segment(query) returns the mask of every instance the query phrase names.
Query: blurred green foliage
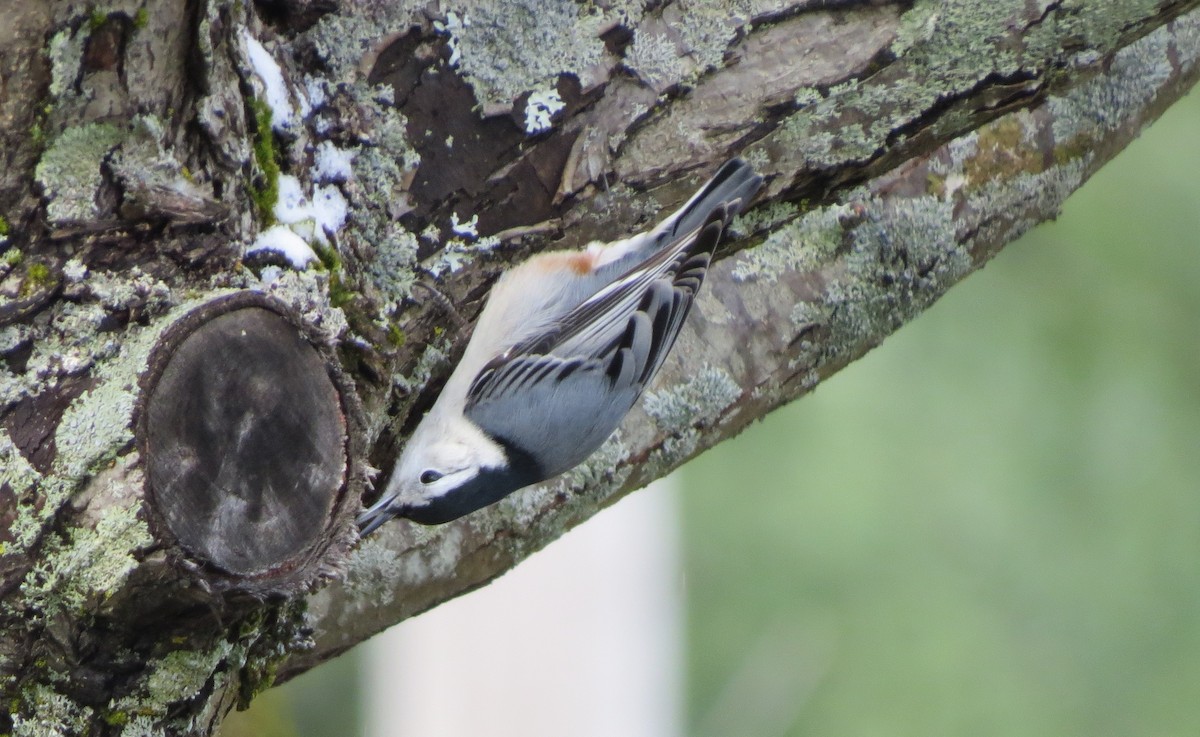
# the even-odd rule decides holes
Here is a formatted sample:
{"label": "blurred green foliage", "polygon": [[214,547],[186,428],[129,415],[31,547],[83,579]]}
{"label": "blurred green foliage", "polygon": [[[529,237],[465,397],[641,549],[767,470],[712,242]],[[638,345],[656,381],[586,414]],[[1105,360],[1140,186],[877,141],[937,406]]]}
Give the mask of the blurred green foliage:
{"label": "blurred green foliage", "polygon": [[1047,735],[1194,735],[1200,720],[1200,246],[1200,93],[1182,101],[1068,201],[1060,221],[1037,228],[883,345],[806,396],[684,468],[689,674],[688,732],[695,737]]}
{"label": "blurred green foliage", "polygon": [[362,734],[360,707],[361,680],[360,675],[361,650],[354,650],[301,675],[279,687],[267,690],[255,698],[250,709],[230,714],[220,727],[219,737],[351,737]]}

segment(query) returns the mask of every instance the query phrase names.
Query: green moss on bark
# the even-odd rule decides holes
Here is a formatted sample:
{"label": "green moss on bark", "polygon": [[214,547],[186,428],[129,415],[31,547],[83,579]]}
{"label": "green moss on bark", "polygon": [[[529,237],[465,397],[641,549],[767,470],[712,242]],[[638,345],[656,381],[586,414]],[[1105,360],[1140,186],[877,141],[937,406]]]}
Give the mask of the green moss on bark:
{"label": "green moss on bark", "polygon": [[256,181],[250,185],[250,194],[256,205],[261,222],[265,227],[275,223],[274,207],[279,198],[279,179],[281,171],[279,163],[280,152],[278,151],[272,125],[272,112],[267,102],[253,97],[251,104],[255,126],[253,150],[260,174]]}

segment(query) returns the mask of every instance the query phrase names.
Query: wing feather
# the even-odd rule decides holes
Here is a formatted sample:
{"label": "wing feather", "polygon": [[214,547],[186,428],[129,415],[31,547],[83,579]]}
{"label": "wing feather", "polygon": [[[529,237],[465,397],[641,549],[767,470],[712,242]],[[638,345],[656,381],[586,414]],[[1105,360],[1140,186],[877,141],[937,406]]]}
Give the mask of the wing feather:
{"label": "wing feather", "polygon": [[662,365],[682,327],[726,225],[742,204],[740,200],[715,204],[704,221],[613,280],[546,329],[491,359],[474,379],[466,396],[465,415],[491,436],[527,452],[535,451],[549,476],[577,465],[613,432]]}

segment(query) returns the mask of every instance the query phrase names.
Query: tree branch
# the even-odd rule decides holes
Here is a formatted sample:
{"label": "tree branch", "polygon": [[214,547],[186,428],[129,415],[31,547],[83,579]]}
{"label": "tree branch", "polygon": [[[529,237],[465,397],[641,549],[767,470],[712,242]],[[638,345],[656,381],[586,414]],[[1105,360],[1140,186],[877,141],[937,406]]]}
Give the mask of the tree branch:
{"label": "tree branch", "polygon": [[364,543],[352,556],[346,578],[313,595],[310,610],[317,620],[316,648],[291,658],[284,672],[302,670],[401,620],[487,582],[631,490],[661,476],[775,408],[798,397],[876,345],[1029,228],[1056,215],[1067,197],[1193,85],[1200,73],[1194,36],[1200,28],[1196,11],[1115,53],[1103,75],[1092,75],[1033,106],[1008,113],[843,193],[833,204],[807,210],[788,205],[764,208],[741,221],[743,233],[768,233],[759,244],[723,260],[710,271],[703,294],[659,380],[612,440],[584,465],[556,481],[517,493],[497,506],[454,524],[433,528],[398,524]]}
{"label": "tree branch", "polygon": [[[1065,198],[1197,79],[1200,19],[1195,0],[1141,4],[982,2],[883,4],[738,0],[599,5],[593,15],[558,0],[470,0],[436,17],[423,4],[292,0],[255,6],[210,0],[147,9],[125,0],[83,17],[73,4],[15,0],[0,46],[6,96],[0,99],[0,134],[9,164],[0,174],[0,429],[0,673],[10,708],[0,732],[209,734],[227,710],[269,684],[329,658],[391,624],[487,582],[598,510],[811,388],[883,339],[1030,226],[1054,215]],[[386,471],[465,343],[436,305],[417,302],[412,286],[431,277],[465,315],[473,316],[497,272],[534,251],[610,239],[642,227],[681,200],[720,161],[737,152],[769,178],[764,200],[736,225],[740,236],[715,267],[667,367],[616,436],[580,468],[454,524],[429,529],[396,522],[355,549],[351,518],[366,490],[369,465]],[[304,465],[287,463],[289,448],[304,446]]]}

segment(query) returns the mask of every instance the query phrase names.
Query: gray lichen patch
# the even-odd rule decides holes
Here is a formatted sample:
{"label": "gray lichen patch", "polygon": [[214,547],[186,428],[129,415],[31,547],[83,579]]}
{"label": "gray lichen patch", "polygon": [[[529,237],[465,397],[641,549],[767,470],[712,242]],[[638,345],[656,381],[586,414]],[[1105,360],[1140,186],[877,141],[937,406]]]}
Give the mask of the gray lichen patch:
{"label": "gray lichen patch", "polygon": [[50,146],[36,168],[36,178],[48,200],[47,215],[52,222],[84,221],[100,215],[96,203],[96,194],[102,183],[101,163],[108,154],[123,138],[122,132],[113,125],[104,122],[67,128]]}
{"label": "gray lichen patch", "polygon": [[[924,105],[933,105],[942,93],[936,88],[910,90],[905,82],[890,84],[849,79],[830,88],[825,96],[790,116],[768,139],[768,146],[782,146],[788,158],[797,160],[804,169],[829,169],[847,162],[867,162],[889,147],[889,136],[898,123],[919,115]],[[973,78],[959,82],[964,86],[974,82]]]}
{"label": "gray lichen patch", "polygon": [[385,221],[378,221],[379,229],[375,228],[376,223],[365,223],[360,221],[351,227],[363,232],[380,232],[380,239],[369,241],[374,245],[376,256],[367,266],[372,285],[377,289],[385,306],[393,307],[410,295],[417,278],[414,268],[417,263],[418,242],[414,234],[395,226],[390,228],[382,227]]}
{"label": "gray lichen patch", "polygon": [[181,650],[173,651],[147,664],[146,674],[142,676],[133,693],[111,702],[106,709],[110,723],[116,720],[128,720],[120,733],[122,737],[158,736],[190,732],[194,724],[171,717],[173,706],[200,696],[209,688],[220,688],[246,663],[248,648],[244,643],[219,640],[208,650]]}
{"label": "gray lichen patch", "polygon": [[335,77],[344,80],[352,79],[355,75],[364,53],[380,42],[388,31],[398,31],[404,26],[398,22],[392,27],[364,14],[348,13],[332,13],[324,16],[305,36],[315,51],[333,71]]}
{"label": "gray lichen patch", "polygon": [[43,477],[38,485],[42,503],[40,507],[33,499],[23,500],[17,504],[15,517],[9,528],[9,533],[13,539],[12,544],[6,552],[20,553],[25,551],[38,540],[46,524],[57,510],[69,497],[72,487],[56,477]]}
{"label": "gray lichen patch", "polygon": [[81,30],[62,29],[51,38],[49,46],[49,53],[52,77],[49,91],[56,97],[62,97],[73,92],[73,88],[79,76],[84,47],[88,35]]}
{"label": "gray lichen patch", "polygon": [[1030,204],[1035,202],[1052,203],[1059,208],[1069,195],[1077,189],[1090,174],[1089,161],[1081,159],[1071,159],[1041,172],[1021,174],[1006,182],[998,182],[983,188],[973,198],[975,206],[990,212],[1003,212],[1011,214],[982,223],[976,237],[986,241],[997,233],[1008,233],[1015,238],[1043,220],[1033,214],[1021,214],[1030,212]]}
{"label": "gray lichen patch", "polygon": [[869,203],[869,217],[853,231],[852,246],[846,258],[848,273],[862,276],[872,269],[886,268],[891,278],[910,290],[940,292],[944,281],[946,286],[964,277],[973,268],[970,255],[957,237],[953,203],[934,196],[923,195],[909,198],[896,198]]}
{"label": "gray lichen patch", "polygon": [[21,588],[29,604],[46,615],[62,612],[76,614],[102,602],[120,588],[129,574],[137,565],[136,552],[152,544],[153,539],[144,521],[138,518],[138,505],[114,506],[105,510],[95,528],[73,528],[65,538],[53,534],[48,538],[37,563],[27,576]]}
{"label": "gray lichen patch", "polygon": [[147,701],[143,700],[139,705],[144,706],[148,704],[161,705],[164,714],[168,705],[194,697],[200,693],[218,665],[227,658],[235,646],[221,639],[210,651],[191,651],[187,650],[173,651],[154,663],[145,683]]}
{"label": "gray lichen patch", "polygon": [[450,355],[453,345],[450,335],[442,334],[425,346],[411,372],[407,375],[395,374],[392,379],[394,385],[402,392],[409,393],[427,384],[437,371],[448,367]]}
{"label": "gray lichen patch", "polygon": [[686,63],[679,53],[674,43],[665,33],[643,32],[637,34],[626,56],[626,62],[642,81],[660,93],[683,80],[695,68]]}
{"label": "gray lichen patch", "polygon": [[[765,171],[775,170],[776,146],[787,145],[788,157],[799,156],[812,165],[837,159],[834,150],[851,143],[850,134],[822,128],[834,112],[825,100],[827,90],[850,89],[874,64],[893,37],[900,18],[894,6],[875,6],[842,14],[804,13],[752,28],[747,3],[736,3],[732,14],[704,3],[666,5],[659,20],[652,16],[638,29],[625,63],[659,93],[678,83],[694,89],[631,135],[626,154],[630,167],[669,168],[676,161],[712,157],[715,153],[697,155],[696,151],[727,151],[744,143],[748,132],[775,127],[782,105],[806,108],[801,115],[793,115],[765,147],[750,146],[750,156],[757,156]],[[878,146],[863,146],[862,158],[870,156]],[[720,73],[705,77],[708,66],[720,66]],[[840,121],[845,126],[860,125],[857,119]]]}
{"label": "gray lichen patch", "polygon": [[95,305],[66,303],[55,306],[51,311],[40,316],[26,336],[32,343],[32,350],[23,373],[4,376],[0,384],[0,397],[8,401],[17,401],[27,395],[36,394],[53,385],[59,378],[82,373],[92,366],[95,360],[112,355],[120,348],[116,336],[99,334],[94,331],[106,314],[103,309]]}
{"label": "gray lichen patch", "polygon": [[[836,169],[850,163],[868,163],[918,134],[924,137],[949,137],[976,125],[973,96],[985,96],[990,85],[1009,89],[1004,96],[1031,95],[1056,81],[1060,69],[1081,65],[1102,66],[1106,55],[1116,51],[1122,35],[1134,24],[1144,21],[1153,3],[1051,4],[1036,7],[1016,0],[980,4],[964,1],[920,0],[903,15],[891,50],[899,57],[870,79],[850,80],[830,88],[825,96],[789,116],[762,144],[775,153],[779,166],[790,170],[793,160],[801,169]],[[1133,88],[1123,91],[1132,110],[1138,105]],[[1152,76],[1167,69],[1153,65],[1142,68]],[[1164,60],[1169,54],[1142,47],[1140,53],[1158,54]],[[1065,36],[1076,40],[1069,50],[1061,45]],[[1156,86],[1157,79],[1147,79],[1142,91]],[[1011,39],[1019,32],[1019,44]],[[978,108],[988,104],[981,99]]]}
{"label": "gray lichen patch", "polygon": [[973,268],[970,253],[955,239],[955,222],[950,204],[931,196],[865,202],[866,220],[849,230],[850,249],[826,268],[829,278],[824,297],[824,305],[812,311],[829,331],[823,358],[830,359],[842,356],[842,346],[859,346],[872,344],[891,332],[929,304],[947,288]]}
{"label": "gray lichen patch", "polygon": [[[831,306],[823,302],[797,301],[794,305],[789,316],[789,320],[794,328],[799,331],[825,323],[831,311]],[[807,346],[801,345],[801,349],[808,349],[811,345]]]}
{"label": "gray lichen patch", "polygon": [[[1176,74],[1171,60],[1178,46],[1176,40],[1178,34],[1200,36],[1200,21],[1190,17],[1176,22],[1175,28],[1165,27],[1147,35],[1140,43],[1127,46],[1116,53],[1108,65],[1109,73],[1093,76],[1063,95],[1048,100],[1048,109],[1052,114],[1054,140],[1060,145],[1084,152],[1091,148],[1088,142],[1099,139],[1106,131],[1113,131],[1125,125],[1159,93],[1163,85]],[[1101,112],[1093,115],[1072,114],[1080,108]],[[1190,63],[1195,63],[1197,43],[1190,45],[1192,57]],[[1181,65],[1189,63],[1181,58],[1177,63]]]}
{"label": "gray lichen patch", "polygon": [[640,479],[660,478],[679,466],[697,453],[701,446],[702,436],[699,430],[689,427],[665,439],[649,453],[644,462],[640,464],[638,470]]}
{"label": "gray lichen patch", "polygon": [[[795,204],[784,202],[770,202],[754,208],[740,214],[735,218],[728,231],[734,237],[744,236],[758,232],[774,231],[786,222],[799,216],[800,210]],[[755,149],[752,156],[748,155],[743,157],[757,169],[764,169],[769,162],[754,160],[762,158],[762,151]]]}
{"label": "gray lichen patch", "polygon": [[6,430],[0,429],[0,485],[7,485],[13,494],[18,498],[40,479],[40,475],[28,462],[13,443],[9,434]]}
{"label": "gray lichen patch", "polygon": [[450,525],[437,528],[414,528],[411,532],[412,538],[401,552],[387,545],[385,537],[379,536],[365,541],[352,553],[347,569],[347,580],[354,595],[369,607],[385,606],[395,600],[398,592],[452,576],[463,555],[464,536],[461,526]]}
{"label": "gray lichen patch", "polygon": [[135,310],[144,315],[155,316],[163,313],[174,304],[175,297],[166,283],[135,265],[119,274],[101,270],[90,271],[77,261],[73,264],[69,261],[63,268],[68,284],[66,288],[72,297],[86,299],[109,310]]}
{"label": "gray lichen patch", "polygon": [[459,66],[475,90],[476,98],[484,108],[507,109],[517,97],[527,91],[553,86],[559,74],[574,74],[586,89],[600,80],[606,56],[604,44],[600,36],[606,17],[597,9],[556,0],[485,0],[454,16],[454,20],[444,26],[458,57]]}
{"label": "gray lichen patch", "polygon": [[122,728],[120,732],[120,737],[163,737],[165,734],[164,730],[159,726],[154,718],[146,715],[137,715],[130,719]]}
{"label": "gray lichen patch", "polygon": [[384,535],[378,535],[363,542],[352,551],[348,560],[345,579],[347,590],[352,597],[363,601],[365,606],[372,607],[390,605],[395,599],[398,582],[402,580],[405,569],[403,555],[386,544]]}
{"label": "gray lichen patch", "polygon": [[646,412],[655,419],[662,431],[672,433],[713,421],[738,400],[743,392],[736,380],[723,368],[706,363],[681,383],[646,393],[643,403]]}
{"label": "gray lichen patch", "polygon": [[997,42],[1007,25],[1021,22],[1029,11],[1026,4],[1017,0],[1003,0],[982,5],[959,0],[944,2],[936,0],[919,0],[902,18],[902,28],[897,38],[897,50],[908,53],[917,67],[932,78],[925,81],[932,92],[938,84],[946,84],[946,91],[956,90],[978,73],[978,65],[982,58],[998,74],[1010,73],[1019,67],[1020,50],[1015,48],[998,48]]}
{"label": "gray lichen patch", "polygon": [[89,271],[77,260],[72,259],[63,266],[63,294],[66,299],[57,302],[34,318],[30,325],[9,326],[0,331],[0,340],[12,347],[26,343],[33,347],[22,373],[0,371],[0,400],[14,402],[52,388],[65,377],[82,374],[99,361],[105,361],[117,355],[126,337],[120,333],[101,329],[112,311],[136,310],[139,314],[151,316],[165,311],[173,301],[170,291],[164,283],[134,267],[119,276],[105,271]]}
{"label": "gray lichen patch", "polygon": [[33,500],[27,497],[27,493],[37,487],[42,477],[25,458],[13,443],[8,433],[0,429],[0,485],[7,485],[17,501],[14,517],[7,530],[10,541],[6,544],[0,544],[0,554],[18,554],[24,552],[36,539],[41,530],[43,518]]}
{"label": "gray lichen patch", "polygon": [[1046,166],[1040,147],[1034,138],[1038,132],[1038,127],[1030,114],[1023,111],[1001,119],[970,135],[956,140],[949,168],[936,164],[930,166],[931,176],[942,176],[944,192],[933,186],[933,194],[948,198],[958,186],[965,186],[969,190],[984,186],[998,179],[1010,178],[1021,173],[1042,171]]}
{"label": "gray lichen patch", "polygon": [[499,239],[494,236],[490,236],[477,240],[471,241],[458,238],[453,238],[443,243],[435,255],[423,263],[423,267],[430,273],[436,277],[448,273],[453,273],[472,263],[476,258],[493,250],[500,245]]}
{"label": "gray lichen patch", "polygon": [[66,477],[81,477],[98,464],[111,458],[133,438],[130,423],[136,398],[132,387],[115,381],[106,381],[80,396],[63,415],[55,434],[56,444],[59,450],[56,466],[58,471]]}
{"label": "gray lichen patch", "polygon": [[710,0],[692,0],[665,5],[657,15],[645,16],[638,25],[634,38],[624,60],[625,66],[660,94],[677,85],[691,85],[701,74],[721,66],[725,53],[740,31],[748,26],[755,12],[769,12],[760,3],[749,0],[731,0],[717,3]]}
{"label": "gray lichen patch", "polygon": [[[749,24],[755,3],[751,0],[724,0],[720,2],[693,2],[672,4],[664,7],[664,19],[673,24],[677,30],[697,73],[703,73],[721,66],[725,52],[740,30]],[[681,11],[677,19],[671,16],[671,11],[677,8]]]}
{"label": "gray lichen patch", "polygon": [[[623,441],[621,433],[618,432],[611,436],[583,463],[562,475],[554,486],[562,490],[573,491],[600,486],[611,491],[620,488],[629,472],[624,463],[630,457],[630,450],[627,444]],[[601,498],[606,497],[608,493],[602,493]]]}
{"label": "gray lichen patch", "polygon": [[[943,291],[974,268],[973,258],[956,233],[955,201],[939,196],[918,194],[910,197],[879,197],[864,189],[846,193],[847,203],[817,209],[775,231],[760,247],[739,255],[732,271],[733,279],[773,282],[785,275],[811,274],[815,298],[792,304],[784,315],[791,324],[787,331],[795,337],[789,359],[795,369],[811,368],[842,355],[842,346],[857,346],[876,342],[933,301]],[[802,338],[806,331],[817,328],[822,331],[819,343]]]}
{"label": "gray lichen patch", "polygon": [[689,428],[674,436],[667,438],[656,452],[659,462],[664,463],[664,470],[677,467],[696,453],[699,448],[702,437],[699,430]]}
{"label": "gray lichen patch", "polygon": [[774,231],[757,247],[740,255],[732,276],[739,281],[757,280],[772,282],[788,271],[815,271],[828,262],[844,244],[845,221],[855,213],[853,205],[835,205],[814,210]]}
{"label": "gray lichen patch", "polygon": [[94,710],[79,704],[45,684],[37,684],[26,689],[10,707],[13,729],[13,737],[63,737],[85,733]]}
{"label": "gray lichen patch", "polygon": [[890,47],[891,51],[897,56],[901,56],[913,47],[927,42],[932,38],[935,31],[940,17],[939,12],[940,3],[934,2],[916,2],[911,9],[903,14],[895,37]]}
{"label": "gray lichen patch", "polygon": [[332,304],[328,285],[331,277],[329,272],[281,270],[276,267],[269,267],[263,270],[260,281],[253,285],[290,307],[308,325],[318,330],[326,341],[332,344],[348,333],[348,325],[344,312]]}
{"label": "gray lichen patch", "polygon": [[356,213],[347,226],[348,237],[371,247],[374,252],[363,267],[373,293],[386,312],[408,296],[415,280],[414,269],[417,262],[418,243],[416,236],[399,225],[398,220],[411,209],[404,183],[409,182],[421,159],[408,140],[405,117],[394,108],[377,102],[366,85],[354,85],[343,91],[357,97],[371,128],[369,137],[356,152],[353,164],[353,180],[344,184],[343,188]]}
{"label": "gray lichen patch", "polygon": [[[1193,13],[1182,17],[1173,22],[1168,32],[1172,39],[1171,47],[1178,59],[1178,63],[1181,68],[1187,68],[1194,67],[1200,60],[1200,17]],[[1152,62],[1162,63],[1161,58]]]}

